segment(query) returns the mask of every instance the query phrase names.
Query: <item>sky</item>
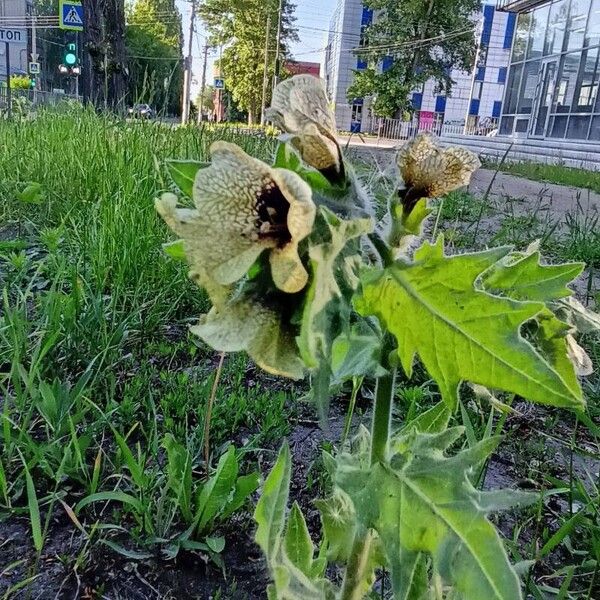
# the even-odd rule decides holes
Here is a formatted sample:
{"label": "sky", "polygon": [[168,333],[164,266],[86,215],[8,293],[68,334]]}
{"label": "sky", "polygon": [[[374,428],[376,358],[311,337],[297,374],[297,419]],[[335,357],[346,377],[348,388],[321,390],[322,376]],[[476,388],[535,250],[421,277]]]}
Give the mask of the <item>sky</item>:
{"label": "sky", "polygon": [[[296,25],[298,29],[299,42],[292,44],[291,50],[295,59],[302,61],[321,62],[324,52],[330,19],[338,0],[294,0],[296,5],[295,14],[297,18]],[[192,98],[196,97],[200,88],[203,58],[202,51],[206,36],[201,20],[196,20],[196,33],[193,40],[193,70]],[[177,0],[176,3],[183,17],[184,43],[184,52],[187,54],[189,25],[191,13],[191,2],[183,0]],[[213,82],[212,66],[217,54],[213,52],[209,57],[207,73],[207,82]]]}

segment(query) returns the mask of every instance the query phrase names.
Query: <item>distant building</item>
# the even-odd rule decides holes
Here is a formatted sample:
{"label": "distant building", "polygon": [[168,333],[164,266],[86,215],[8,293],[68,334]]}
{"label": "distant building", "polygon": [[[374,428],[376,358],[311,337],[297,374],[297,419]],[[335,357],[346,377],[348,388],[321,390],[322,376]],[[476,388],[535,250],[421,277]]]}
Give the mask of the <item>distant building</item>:
{"label": "distant building", "polygon": [[[480,30],[479,49],[476,66],[469,73],[454,69],[450,74],[455,83],[449,96],[436,93],[434,81],[429,81],[420,89],[414,90],[411,99],[415,114],[415,120],[425,128],[430,128],[432,124],[440,125],[444,123],[476,127],[483,122],[497,122],[501,114],[503,97],[515,26],[516,16],[495,10],[496,0],[484,0],[482,13],[473,16],[474,31]],[[376,17],[373,11],[363,6],[362,0],[339,0],[330,23],[330,31],[324,66],[324,72],[329,94],[334,103],[338,127],[344,130],[361,131],[369,127],[369,98],[358,98],[349,103],[346,97],[346,91],[353,81],[354,72],[367,68],[367,63],[352,50],[363,45],[362,32]],[[394,58],[390,56],[382,61],[379,68],[385,70],[392,66]]]}
{"label": "distant building", "polygon": [[[27,74],[29,61],[28,50],[29,29],[26,28],[26,17],[29,13],[31,4],[28,0],[0,0],[0,29],[11,30],[18,30],[20,41],[13,41],[9,44],[10,52],[10,70],[12,75],[23,75]],[[6,81],[6,77],[7,71],[6,66],[7,62],[6,57],[5,44],[0,41],[0,81]]]}
{"label": "distant building", "polygon": [[498,0],[498,9],[518,12],[515,40],[513,45],[499,135],[538,139],[600,141],[600,101],[598,93],[600,74],[600,0]]}
{"label": "distant building", "polygon": [[284,66],[284,69],[288,72],[293,75],[303,74],[307,74],[319,77],[320,73],[320,64],[318,63],[302,61],[287,61]]}

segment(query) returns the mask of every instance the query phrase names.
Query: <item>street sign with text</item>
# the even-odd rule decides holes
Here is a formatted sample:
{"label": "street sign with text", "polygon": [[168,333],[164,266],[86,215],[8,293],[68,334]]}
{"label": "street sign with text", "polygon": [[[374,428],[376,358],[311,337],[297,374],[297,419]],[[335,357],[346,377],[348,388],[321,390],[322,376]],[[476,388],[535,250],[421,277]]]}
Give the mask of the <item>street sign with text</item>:
{"label": "street sign with text", "polygon": [[84,27],[84,11],[81,2],[74,0],[60,0],[59,5],[59,28],[76,31],[83,31]]}
{"label": "street sign with text", "polygon": [[0,42],[15,43],[27,43],[27,35],[25,29],[13,28],[8,28],[0,27]]}

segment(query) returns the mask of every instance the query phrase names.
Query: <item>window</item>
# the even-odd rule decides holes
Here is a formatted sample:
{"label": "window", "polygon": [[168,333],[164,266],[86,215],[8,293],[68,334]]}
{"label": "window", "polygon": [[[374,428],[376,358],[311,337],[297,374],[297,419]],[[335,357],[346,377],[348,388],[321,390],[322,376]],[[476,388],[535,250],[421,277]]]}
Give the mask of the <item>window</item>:
{"label": "window", "polygon": [[549,13],[550,7],[546,6],[535,11],[532,13],[531,26],[529,34],[529,40],[527,52],[527,58],[540,58],[543,53]]}
{"label": "window", "polygon": [[508,80],[506,96],[506,114],[512,114],[516,113],[517,102],[520,84],[523,71],[523,63],[515,66],[511,67]]}
{"label": "window", "polygon": [[513,54],[512,61],[516,62],[524,59],[529,35],[529,30],[531,23],[531,13],[520,13],[518,17],[515,41],[513,48]]}
{"label": "window", "polygon": [[412,105],[414,110],[420,110],[422,105],[423,94],[421,93],[413,93],[412,98]]}
{"label": "window", "polygon": [[469,109],[469,115],[477,115],[479,114],[480,104],[480,100],[476,98],[472,98],[471,101]]}
{"label": "window", "polygon": [[592,46],[600,44],[600,0],[593,0],[589,17],[588,28],[586,36],[586,46]]}
{"label": "window", "polygon": [[514,117],[510,116],[508,117],[504,116],[501,121],[499,132],[500,135],[511,135],[513,131],[514,121]]}
{"label": "window", "polygon": [[507,67],[501,67],[499,68],[498,79],[498,83],[506,83],[507,73]]}
{"label": "window", "polygon": [[597,76],[598,48],[594,48],[583,52],[577,84],[575,89],[573,111],[576,112],[591,112],[595,102],[597,94]]}
{"label": "window", "polygon": [[475,80],[478,81],[484,81],[485,77],[485,67],[478,67],[475,76]]}
{"label": "window", "polygon": [[588,15],[590,7],[590,0],[571,0],[571,7],[566,32],[566,50],[571,50],[583,48]]}
{"label": "window", "polygon": [[550,11],[548,26],[546,36],[544,54],[547,55],[560,53],[562,50],[569,7],[567,0],[561,0],[552,4]]}
{"label": "window", "polygon": [[436,97],[435,113],[444,113],[446,108],[446,96],[440,96],[442,95]]}
{"label": "window", "polygon": [[590,116],[570,116],[567,132],[567,139],[587,139],[591,118]]}
{"label": "window", "polygon": [[557,81],[557,87],[554,104],[554,108],[553,112],[562,113],[569,113],[574,102],[577,85],[577,81],[582,52],[576,52],[565,55],[562,61],[561,67]]}
{"label": "window", "polygon": [[540,60],[525,63],[522,81],[520,89],[519,98],[517,104],[517,113],[522,114],[529,114],[532,112],[533,102],[538,84],[540,67]]}

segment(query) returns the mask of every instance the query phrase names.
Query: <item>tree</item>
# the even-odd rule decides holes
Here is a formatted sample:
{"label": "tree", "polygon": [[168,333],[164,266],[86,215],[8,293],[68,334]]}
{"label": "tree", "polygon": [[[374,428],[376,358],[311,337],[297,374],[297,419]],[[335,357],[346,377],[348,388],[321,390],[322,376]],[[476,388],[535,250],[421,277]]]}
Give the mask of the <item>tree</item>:
{"label": "tree", "polygon": [[204,91],[205,92],[200,91],[196,100],[196,106],[199,108],[202,104],[203,111],[208,114],[214,110],[214,95],[215,91],[213,86],[206,85]]}
{"label": "tree", "polygon": [[[259,118],[262,99],[264,64],[264,50],[267,33],[267,21],[270,16],[270,23],[268,45],[268,77],[272,78],[275,68],[275,53],[279,0],[206,0],[198,12],[205,23],[211,38],[209,43],[214,46],[226,46],[218,63],[227,88],[240,109],[248,112],[248,122],[253,123]],[[288,53],[288,43],[297,39],[293,24],[295,20],[293,13],[295,7],[290,0],[283,0],[280,58],[283,60]],[[271,85],[267,87],[269,101]]]}
{"label": "tree", "polygon": [[124,0],[83,0],[85,26],[83,34],[83,65],[84,69],[83,86],[84,99],[98,107],[117,109],[123,109],[127,92],[127,80],[128,74],[125,36],[125,11]]}
{"label": "tree", "polygon": [[131,102],[143,102],[151,104],[164,112],[177,113],[180,108],[182,78],[183,72],[182,49],[182,33],[181,16],[176,7],[174,0],[138,0],[132,7],[128,16],[127,41],[128,59],[130,71],[129,92]]}
{"label": "tree", "polygon": [[[475,59],[476,44],[473,15],[482,7],[479,0],[370,0],[365,0],[364,5],[378,11],[378,17],[364,31],[360,49],[355,52],[369,63],[365,70],[356,72],[353,84],[347,89],[348,100],[366,96],[373,96],[373,109],[376,114],[392,118],[400,111],[410,110],[409,94],[430,79],[435,80],[438,93],[450,95],[454,82],[450,75],[451,68],[471,69]],[[385,70],[381,69],[384,58],[388,64],[391,57],[391,66]]]}

